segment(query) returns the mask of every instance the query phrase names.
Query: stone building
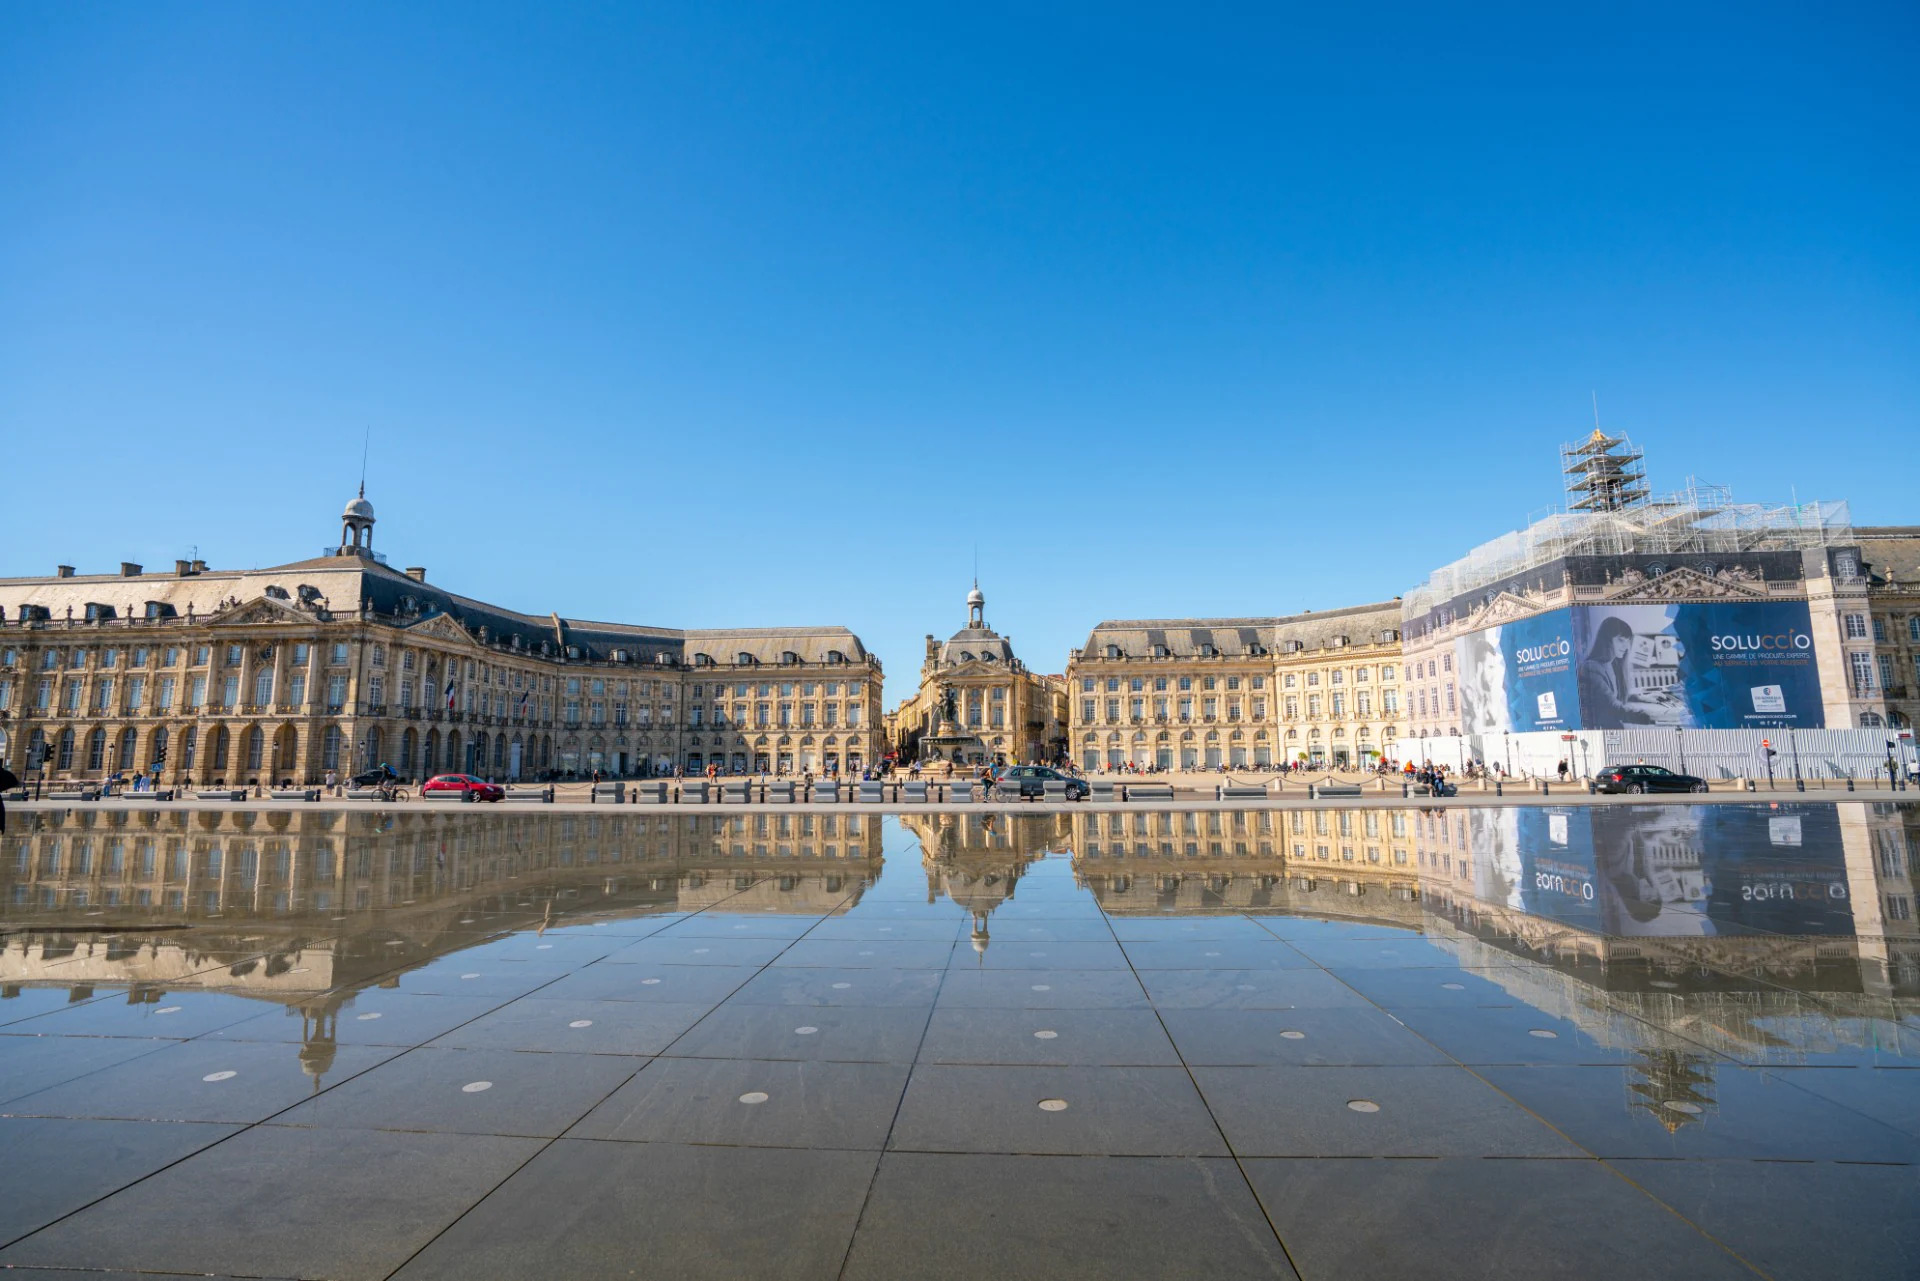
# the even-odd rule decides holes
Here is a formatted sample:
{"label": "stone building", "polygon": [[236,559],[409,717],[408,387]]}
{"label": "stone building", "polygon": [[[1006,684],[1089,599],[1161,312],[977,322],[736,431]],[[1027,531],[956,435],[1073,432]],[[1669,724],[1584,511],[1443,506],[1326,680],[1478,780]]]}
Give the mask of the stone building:
{"label": "stone building", "polygon": [[1109,621],[1096,626],[1083,647],[1072,651],[1066,674],[1073,758],[1084,770],[1127,765],[1164,770],[1266,769],[1293,762],[1316,767],[1364,767],[1393,754],[1400,727],[1400,607],[1396,601],[1286,617]]}
{"label": "stone building", "polygon": [[346,506],[339,544],[310,559],[258,570],[211,571],[203,561],[178,561],[170,573],[122,563],[119,573],[0,579],[0,759],[19,775],[85,778],[156,769],[168,782],[316,781],[331,769],[349,774],[386,761],[407,778],[457,770],[506,780],[605,771],[624,776],[703,768],[857,770],[880,754],[881,666],[851,631],[840,627],[681,630],[520,613],[431,586],[424,567],[395,571],[373,547],[374,509],[362,494]]}
{"label": "stone building", "polygon": [[968,624],[941,644],[929,633],[918,689],[887,717],[887,740],[901,762],[951,762],[957,764],[1029,763],[1056,760],[1065,752],[1067,716],[1062,678],[1032,672],[1014,654],[1011,642],[984,622],[984,596],[976,583],[967,596]]}
{"label": "stone building", "polygon": [[[1920,526],[1860,527],[1855,529],[1865,571],[1875,666],[1871,673],[1884,700],[1889,727],[1910,732],[1920,711]],[[1910,765],[1916,761],[1913,739],[1897,740]]]}

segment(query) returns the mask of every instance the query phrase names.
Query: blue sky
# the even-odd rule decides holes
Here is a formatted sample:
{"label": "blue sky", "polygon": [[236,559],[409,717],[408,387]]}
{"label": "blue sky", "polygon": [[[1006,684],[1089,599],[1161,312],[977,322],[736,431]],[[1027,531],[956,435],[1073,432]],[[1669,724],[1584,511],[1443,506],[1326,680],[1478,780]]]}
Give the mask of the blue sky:
{"label": "blue sky", "polygon": [[990,615],[1033,666],[1054,671],[1100,618],[1275,613],[1383,599],[1560,498],[1556,446],[1602,419],[1646,447],[1657,489],[1697,475],[1750,499],[1849,498],[1860,523],[1916,523],[1918,12],[1911,5],[1371,6],[620,5],[70,5],[0,6],[0,572],[164,564],[192,549],[221,566],[298,559],[332,540],[370,428],[378,546],[450,588],[531,611],[686,626],[845,622],[886,659],[894,698],[915,678],[922,633],[959,627],[976,545]]}

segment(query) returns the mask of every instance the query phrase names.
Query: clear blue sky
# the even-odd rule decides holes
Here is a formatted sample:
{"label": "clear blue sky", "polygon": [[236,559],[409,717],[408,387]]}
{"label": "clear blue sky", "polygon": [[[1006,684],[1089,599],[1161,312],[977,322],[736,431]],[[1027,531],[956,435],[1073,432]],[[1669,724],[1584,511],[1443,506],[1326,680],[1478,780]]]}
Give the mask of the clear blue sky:
{"label": "clear blue sky", "polygon": [[913,681],[922,633],[959,627],[976,543],[990,620],[1049,671],[1099,618],[1285,612],[1386,598],[1559,498],[1556,446],[1602,418],[1647,448],[1657,489],[1696,474],[1751,499],[1850,498],[1859,522],[1918,522],[1920,17],[1914,5],[1215,6],[74,4],[14,2],[0,25],[0,573],[167,563],[194,546],[214,564],[267,564],[311,554],[334,536],[371,427],[378,546],[450,588],[532,611],[675,625],[847,623],[885,658],[895,698]]}

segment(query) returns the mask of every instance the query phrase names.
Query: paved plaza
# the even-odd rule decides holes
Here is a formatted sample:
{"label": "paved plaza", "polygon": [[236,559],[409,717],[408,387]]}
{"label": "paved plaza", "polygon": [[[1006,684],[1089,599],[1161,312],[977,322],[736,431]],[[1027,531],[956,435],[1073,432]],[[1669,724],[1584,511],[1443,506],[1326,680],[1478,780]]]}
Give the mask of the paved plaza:
{"label": "paved plaza", "polygon": [[[914,815],[823,806],[803,831],[769,815],[504,806],[16,807],[1,874],[0,1263],[21,1276],[439,1277],[1897,1277],[1920,1272],[1920,939],[1894,906],[1915,817],[1900,805],[1725,798],[1711,803],[1413,810],[1405,862],[1314,856],[1314,831],[1366,826],[1361,810],[1120,807],[1073,816],[1004,806]],[[176,899],[168,888],[169,832],[192,863]],[[141,832],[153,836],[158,879],[143,881]]]}

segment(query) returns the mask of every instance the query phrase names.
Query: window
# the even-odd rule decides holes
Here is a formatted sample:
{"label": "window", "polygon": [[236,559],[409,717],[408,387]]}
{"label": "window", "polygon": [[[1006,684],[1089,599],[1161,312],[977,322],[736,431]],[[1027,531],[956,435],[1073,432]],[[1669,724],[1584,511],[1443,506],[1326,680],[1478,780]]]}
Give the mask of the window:
{"label": "window", "polygon": [[1891,655],[1878,655],[1877,664],[1882,688],[1892,685],[1894,681],[1893,659]]}
{"label": "window", "polygon": [[1874,687],[1874,665],[1870,654],[1854,650],[1849,656],[1856,694],[1871,691]]}
{"label": "window", "polygon": [[223,709],[232,709],[238,704],[240,679],[237,673],[230,673],[223,676],[221,687],[221,700],[219,706]]}
{"label": "window", "polygon": [[1856,613],[1849,613],[1844,616],[1844,633],[1847,639],[1866,639],[1867,633],[1866,616]]}
{"label": "window", "polygon": [[1455,696],[1455,687],[1452,682],[1448,682],[1445,687],[1446,695],[1446,710],[1450,713],[1456,711]]}
{"label": "window", "polygon": [[1308,712],[1310,716],[1319,716],[1322,711],[1322,696],[1318,694],[1310,694],[1308,698]]}
{"label": "window", "polygon": [[1344,671],[1340,669],[1336,669],[1330,673],[1330,683],[1335,685],[1343,683],[1344,677]]}
{"label": "window", "polygon": [[347,692],[347,678],[343,675],[333,675],[328,677],[327,692],[327,705],[329,711],[337,711],[345,707]]}
{"label": "window", "polygon": [[1887,631],[1884,618],[1875,615],[1872,621],[1872,627],[1874,640],[1879,643],[1887,643]]}
{"label": "window", "polygon": [[1320,674],[1317,672],[1309,672],[1306,677],[1306,684],[1310,687],[1318,686],[1320,683]]}
{"label": "window", "polygon": [[345,664],[348,660],[348,647],[346,642],[333,642],[331,648],[329,662],[335,664]]}
{"label": "window", "polygon": [[1392,681],[1396,679],[1396,666],[1390,664],[1381,666],[1381,681]]}
{"label": "window", "polygon": [[1082,678],[1081,685],[1083,693],[1090,693],[1094,691],[1094,680],[1091,678]]}
{"label": "window", "polygon": [[253,703],[261,707],[270,704],[272,700],[273,680],[273,672],[269,667],[256,672]]}
{"label": "window", "polygon": [[69,660],[68,665],[70,670],[76,670],[83,669],[86,664],[86,651],[82,649],[75,649],[69,653]]}
{"label": "window", "polygon": [[1908,636],[1910,641],[1920,643],[1920,614],[1916,614],[1908,618]]}
{"label": "window", "polygon": [[290,704],[297,707],[304,704],[306,700],[306,675],[302,672],[295,672],[290,675],[288,689],[288,699]]}
{"label": "window", "polygon": [[1242,687],[1242,682],[1240,676],[1228,676],[1226,687],[1229,691],[1238,690]]}
{"label": "window", "polygon": [[1081,706],[1081,720],[1090,722],[1095,716],[1096,699],[1083,699]]}

